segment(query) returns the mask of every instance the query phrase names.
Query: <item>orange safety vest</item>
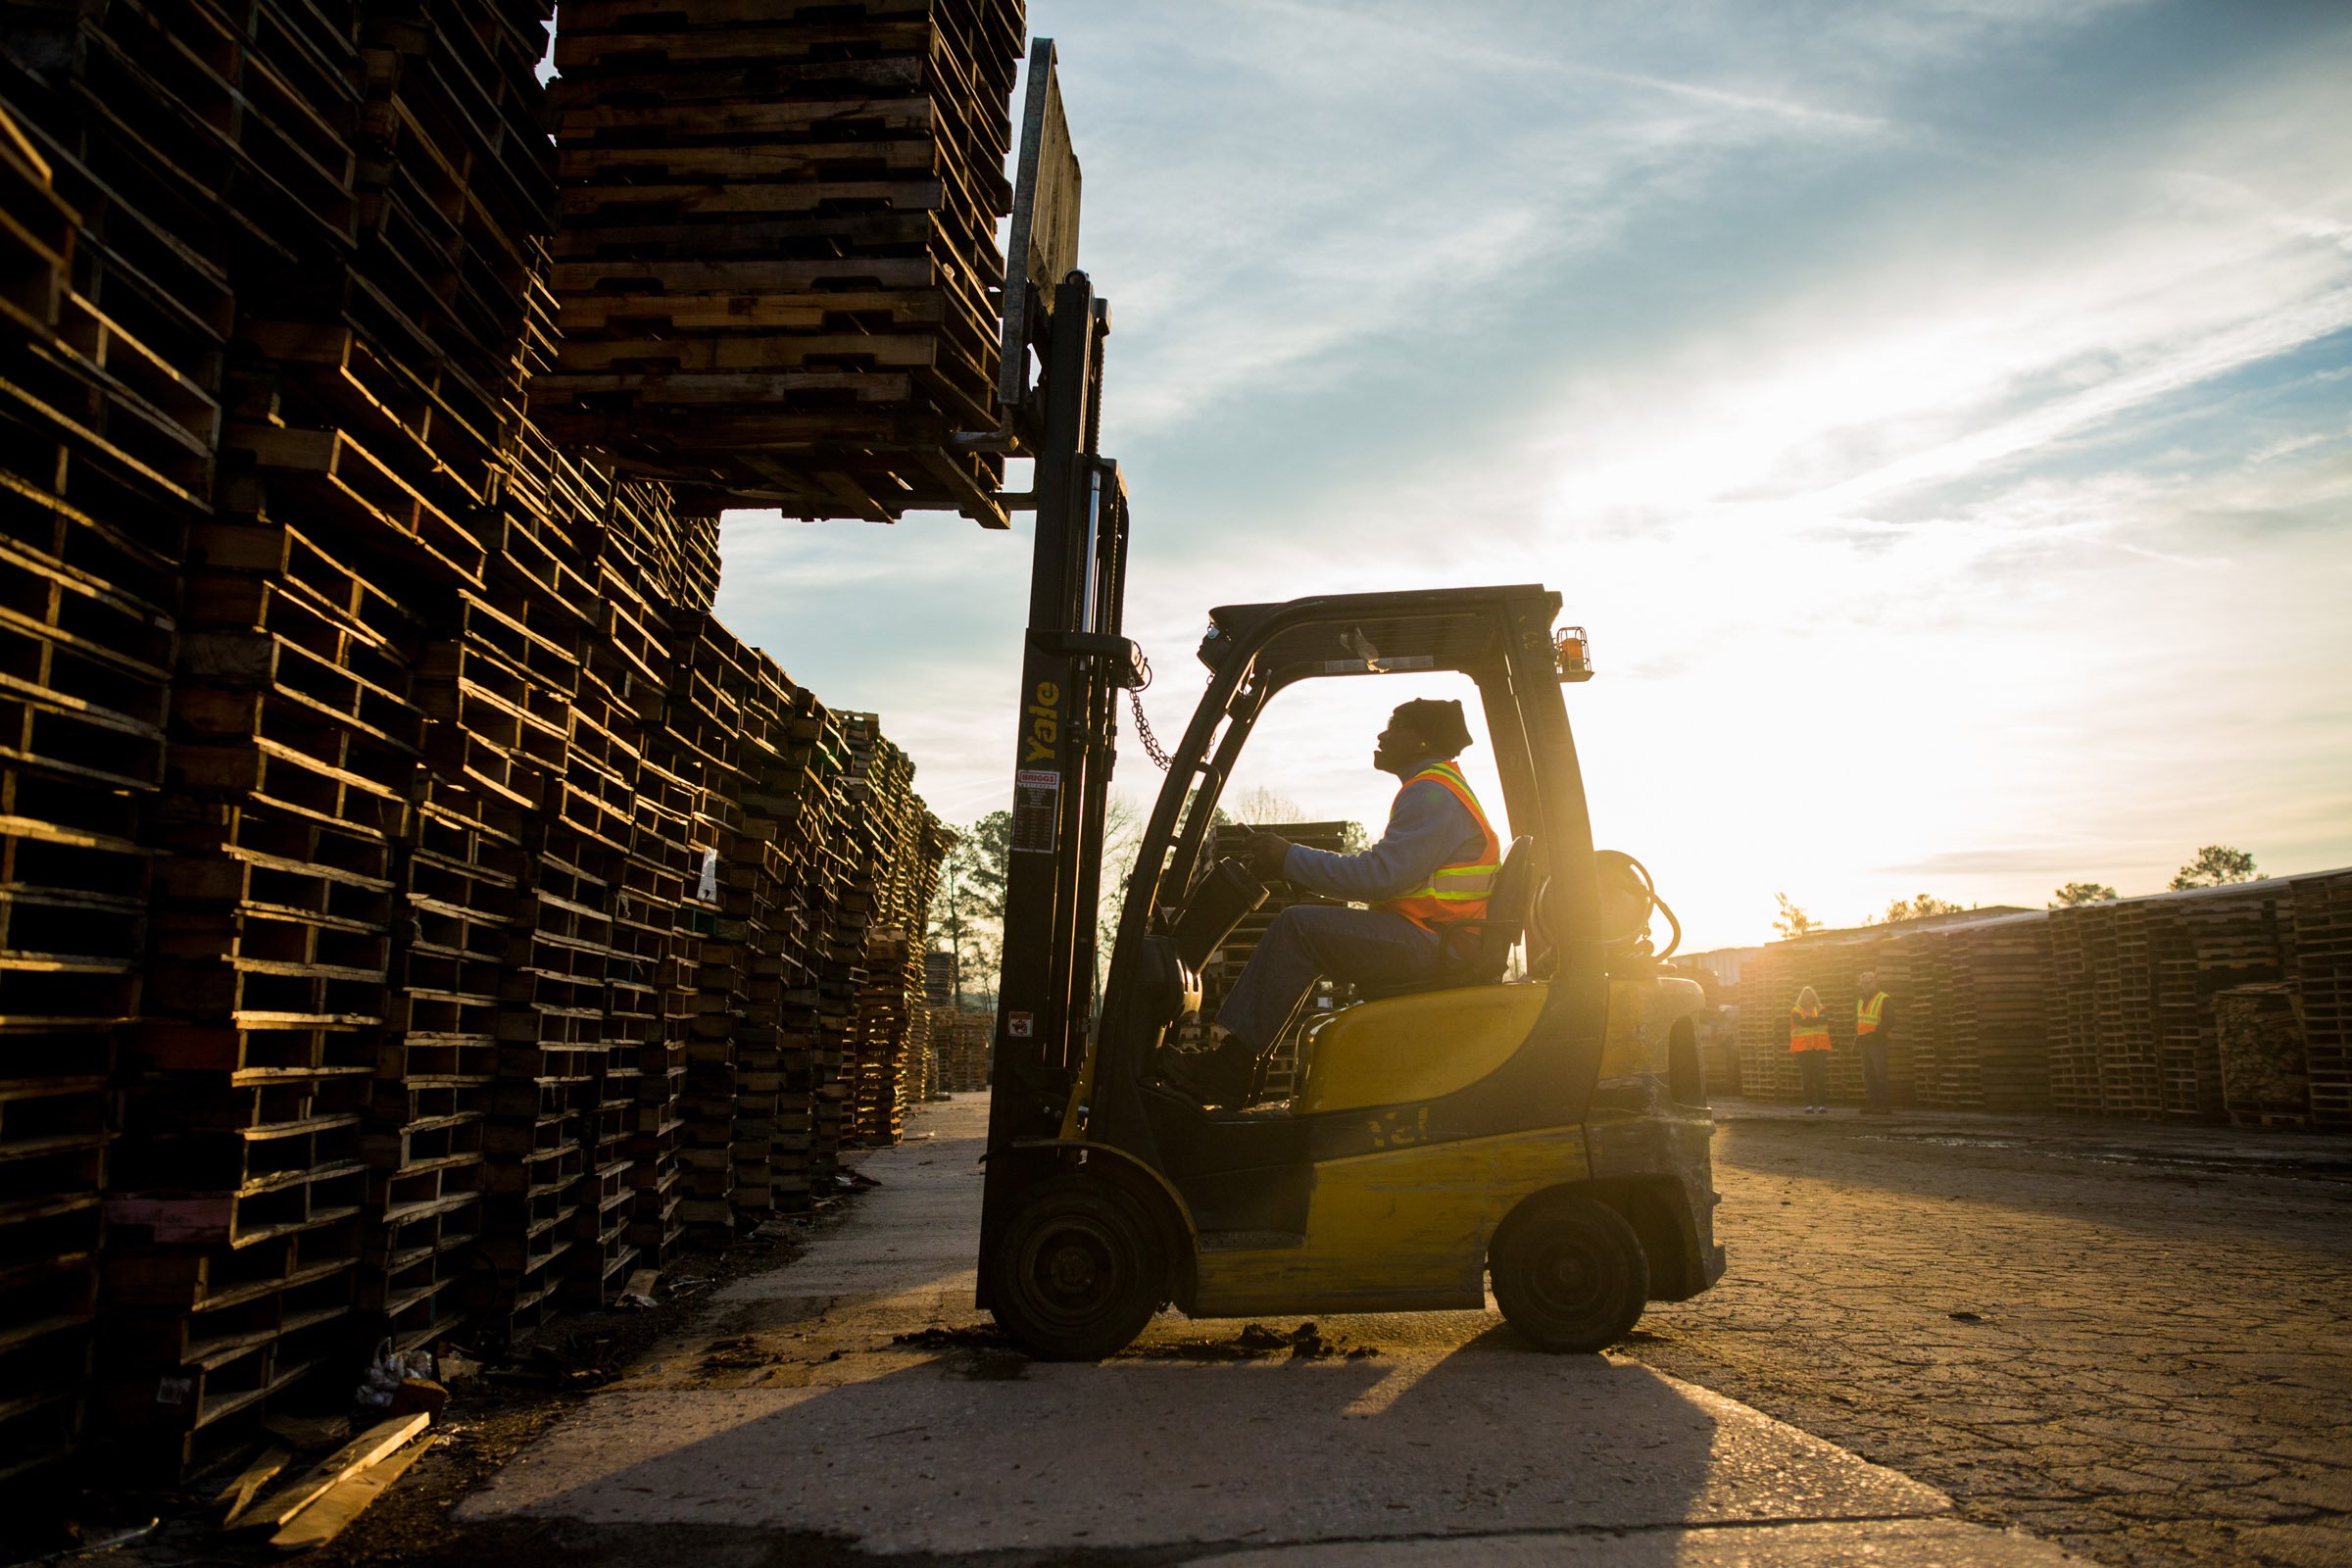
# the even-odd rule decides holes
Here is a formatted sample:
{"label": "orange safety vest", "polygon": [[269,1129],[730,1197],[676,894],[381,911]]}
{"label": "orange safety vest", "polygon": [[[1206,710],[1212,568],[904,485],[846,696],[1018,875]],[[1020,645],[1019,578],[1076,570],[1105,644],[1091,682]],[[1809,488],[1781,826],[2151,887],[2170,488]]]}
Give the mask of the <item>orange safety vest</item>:
{"label": "orange safety vest", "polygon": [[1380,910],[1398,913],[1429,930],[1453,921],[1483,919],[1500,868],[1500,844],[1480,806],[1453,760],[1430,764],[1404,782],[1398,793],[1423,779],[1441,783],[1467,808],[1482,834],[1482,846],[1475,858],[1443,864],[1432,873],[1429,883],[1373,906]]}
{"label": "orange safety vest", "polygon": [[1832,1043],[1827,1024],[1819,1010],[1809,1014],[1792,1006],[1789,1015],[1790,1052],[1831,1051]]}
{"label": "orange safety vest", "polygon": [[1882,1007],[1888,999],[1888,994],[1879,991],[1866,1001],[1857,1001],[1856,1023],[1855,1032],[1858,1039],[1876,1033],[1880,1027]]}

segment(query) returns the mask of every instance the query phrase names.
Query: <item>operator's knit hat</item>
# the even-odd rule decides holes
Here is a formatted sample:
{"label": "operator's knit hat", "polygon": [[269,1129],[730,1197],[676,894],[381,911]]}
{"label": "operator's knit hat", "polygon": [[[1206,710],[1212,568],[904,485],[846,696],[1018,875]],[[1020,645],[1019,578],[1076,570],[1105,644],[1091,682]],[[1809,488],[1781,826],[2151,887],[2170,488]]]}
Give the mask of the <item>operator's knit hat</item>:
{"label": "operator's knit hat", "polygon": [[1431,745],[1440,755],[1450,758],[1472,745],[1472,737],[1467,727],[1461,703],[1456,700],[1416,699],[1399,705],[1393,712],[1391,723],[1402,722]]}

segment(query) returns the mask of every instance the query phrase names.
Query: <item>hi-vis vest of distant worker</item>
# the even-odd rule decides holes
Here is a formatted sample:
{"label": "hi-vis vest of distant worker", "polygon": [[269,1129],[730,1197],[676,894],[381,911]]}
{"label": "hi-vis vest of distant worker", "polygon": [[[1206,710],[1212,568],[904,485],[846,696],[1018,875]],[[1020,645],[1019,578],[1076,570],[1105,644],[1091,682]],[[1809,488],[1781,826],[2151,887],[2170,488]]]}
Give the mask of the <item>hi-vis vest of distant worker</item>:
{"label": "hi-vis vest of distant worker", "polygon": [[1857,1001],[1855,1033],[1858,1039],[1874,1034],[1880,1029],[1883,1006],[1888,999],[1888,994],[1882,991],[1874,993],[1867,1001]]}
{"label": "hi-vis vest of distant worker", "polygon": [[1791,1007],[1789,1015],[1789,1052],[1831,1051],[1832,1045],[1827,1022],[1819,1008],[1809,1012],[1799,1007]]}
{"label": "hi-vis vest of distant worker", "polygon": [[1483,838],[1475,859],[1446,863],[1433,872],[1428,884],[1374,906],[1381,910],[1397,913],[1430,930],[1450,922],[1485,918],[1499,869],[1501,845],[1454,761],[1433,763],[1406,780],[1399,793],[1424,780],[1435,781],[1448,790],[1468,809]]}

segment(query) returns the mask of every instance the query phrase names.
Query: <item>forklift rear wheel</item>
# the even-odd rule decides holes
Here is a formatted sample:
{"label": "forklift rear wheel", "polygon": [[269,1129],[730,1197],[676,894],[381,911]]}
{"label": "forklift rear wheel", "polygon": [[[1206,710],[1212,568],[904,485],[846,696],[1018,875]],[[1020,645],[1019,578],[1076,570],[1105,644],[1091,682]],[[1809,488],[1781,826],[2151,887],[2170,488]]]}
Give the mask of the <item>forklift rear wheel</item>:
{"label": "forklift rear wheel", "polygon": [[1511,1218],[1497,1237],[1491,1257],[1494,1291],[1506,1321],[1541,1350],[1594,1353],[1629,1334],[1644,1308],[1648,1292],[1648,1263],[1637,1232],[1616,1209],[1588,1197],[1566,1196],[1545,1200]]}
{"label": "forklift rear wheel", "polygon": [[1079,1170],[1046,1179],[1020,1199],[999,1249],[991,1296],[994,1315],[1010,1339],[1035,1357],[1050,1360],[1101,1360],[1130,1344],[1160,1306],[1167,1273],[1165,1250],[1157,1225],[1137,1199],[1114,1183]]}

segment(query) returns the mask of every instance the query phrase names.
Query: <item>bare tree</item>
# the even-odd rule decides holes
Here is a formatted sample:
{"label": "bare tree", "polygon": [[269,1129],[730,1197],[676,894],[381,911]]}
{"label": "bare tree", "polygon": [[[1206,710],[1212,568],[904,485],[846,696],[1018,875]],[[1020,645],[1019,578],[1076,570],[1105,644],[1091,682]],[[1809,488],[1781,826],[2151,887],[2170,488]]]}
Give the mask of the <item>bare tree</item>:
{"label": "bare tree", "polygon": [[1097,913],[1096,970],[1094,981],[1099,996],[1104,981],[1147,818],[1145,811],[1124,796],[1114,793],[1106,797]]}
{"label": "bare tree", "polygon": [[1245,791],[1228,803],[1233,820],[1252,828],[1305,820],[1303,808],[1295,802],[1260,784]]}

